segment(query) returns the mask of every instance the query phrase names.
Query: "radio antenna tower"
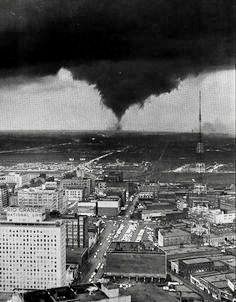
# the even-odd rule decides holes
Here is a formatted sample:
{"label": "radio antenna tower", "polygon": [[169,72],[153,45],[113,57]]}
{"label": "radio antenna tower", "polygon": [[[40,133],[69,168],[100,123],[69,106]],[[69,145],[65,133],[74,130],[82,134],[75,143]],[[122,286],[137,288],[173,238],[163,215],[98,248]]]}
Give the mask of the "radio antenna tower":
{"label": "radio antenna tower", "polygon": [[198,153],[197,160],[198,160],[197,165],[197,170],[200,175],[200,182],[202,185],[203,181],[203,173],[205,173],[205,165],[203,161],[204,147],[204,145],[202,141],[202,120],[201,103],[201,91],[199,91],[199,130],[198,141],[196,151],[197,155]]}

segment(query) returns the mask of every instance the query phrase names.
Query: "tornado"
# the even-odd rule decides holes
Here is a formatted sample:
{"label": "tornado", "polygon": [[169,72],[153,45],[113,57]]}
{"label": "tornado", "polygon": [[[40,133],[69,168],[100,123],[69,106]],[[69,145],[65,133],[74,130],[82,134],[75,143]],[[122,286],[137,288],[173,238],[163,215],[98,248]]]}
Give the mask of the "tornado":
{"label": "tornado", "polygon": [[8,1],[2,0],[0,7],[0,70],[4,70],[0,76],[11,72],[32,75],[30,76],[56,74],[62,66],[69,70],[75,79],[83,80],[90,84],[95,85],[99,92],[104,105],[113,111],[118,121],[116,128],[120,128],[120,122],[127,109],[133,105],[137,105],[141,108],[151,95],[158,95],[170,92],[177,87],[182,80],[190,75],[196,75],[203,72],[228,68],[233,68],[235,56],[236,6],[234,0],[148,0],[131,0],[127,1],[119,0],[76,0],[22,0],[19,6],[17,0]]}

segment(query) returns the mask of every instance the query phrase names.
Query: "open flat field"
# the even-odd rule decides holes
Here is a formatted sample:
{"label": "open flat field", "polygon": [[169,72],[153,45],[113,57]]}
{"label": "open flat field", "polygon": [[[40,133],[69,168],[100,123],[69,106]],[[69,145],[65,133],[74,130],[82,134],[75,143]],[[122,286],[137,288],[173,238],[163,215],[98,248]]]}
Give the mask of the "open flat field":
{"label": "open flat field", "polygon": [[[23,162],[56,162],[67,161],[71,158],[74,158],[75,162],[80,162],[81,158],[88,160],[110,151],[118,151],[99,161],[104,164],[120,162],[124,162],[131,167],[124,171],[124,178],[133,180],[142,181],[146,179],[170,182],[190,181],[197,176],[193,173],[165,173],[164,171],[170,170],[186,164],[196,163],[197,157],[195,152],[198,139],[197,133],[157,133],[119,132],[100,131],[98,132],[82,132],[70,131],[60,132],[56,131],[52,132],[0,132],[0,165],[5,165]],[[205,135],[203,139],[205,150],[203,158],[204,162],[208,165],[216,163],[222,163],[228,165],[235,171],[235,151],[234,138],[227,136]],[[234,183],[234,173],[208,173],[205,177],[206,182],[210,184],[229,184]],[[145,170],[144,162],[149,162]],[[120,166],[121,171],[125,169]],[[116,168],[119,169],[119,163]]]}

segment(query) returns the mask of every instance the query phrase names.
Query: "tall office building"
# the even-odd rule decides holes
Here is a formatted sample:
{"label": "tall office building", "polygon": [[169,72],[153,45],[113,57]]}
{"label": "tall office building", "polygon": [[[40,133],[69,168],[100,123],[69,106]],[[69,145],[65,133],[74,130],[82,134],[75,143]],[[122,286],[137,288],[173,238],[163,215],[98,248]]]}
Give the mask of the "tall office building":
{"label": "tall office building", "polygon": [[9,205],[9,193],[7,188],[6,185],[2,184],[0,184],[0,208],[3,207],[5,207]]}
{"label": "tall office building", "polygon": [[75,214],[76,215],[63,215],[60,217],[63,221],[66,227],[66,246],[72,248],[86,248],[89,246],[88,227],[88,217],[83,215],[79,215]]}
{"label": "tall office building", "polygon": [[60,286],[64,286],[66,282],[66,231],[64,223],[59,220],[55,221],[47,220],[44,208],[26,208],[14,207],[7,210],[6,220],[0,220],[0,292],[10,292],[17,288],[22,289],[41,289]]}

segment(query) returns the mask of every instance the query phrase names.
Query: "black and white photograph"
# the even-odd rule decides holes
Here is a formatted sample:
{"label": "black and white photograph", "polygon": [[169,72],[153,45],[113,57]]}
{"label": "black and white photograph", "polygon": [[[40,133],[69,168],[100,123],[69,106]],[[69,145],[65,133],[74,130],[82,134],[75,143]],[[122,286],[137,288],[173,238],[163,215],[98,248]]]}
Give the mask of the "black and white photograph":
{"label": "black and white photograph", "polygon": [[0,0],[0,302],[201,302],[236,302],[236,203],[235,180],[235,84],[236,34],[236,0]]}

